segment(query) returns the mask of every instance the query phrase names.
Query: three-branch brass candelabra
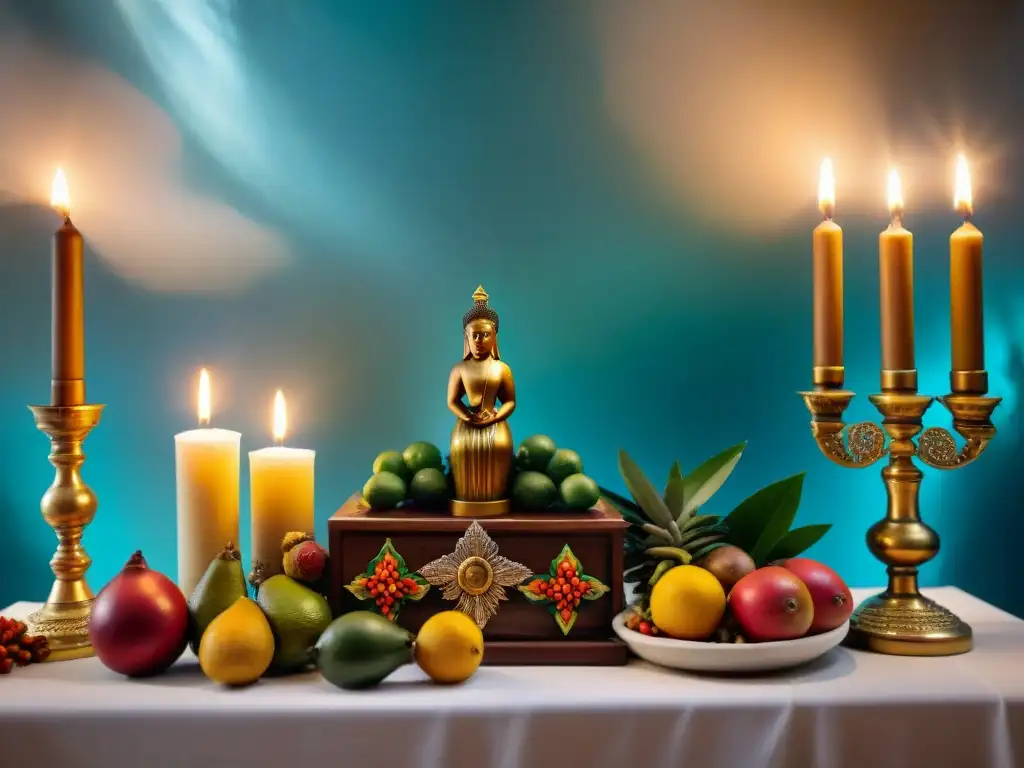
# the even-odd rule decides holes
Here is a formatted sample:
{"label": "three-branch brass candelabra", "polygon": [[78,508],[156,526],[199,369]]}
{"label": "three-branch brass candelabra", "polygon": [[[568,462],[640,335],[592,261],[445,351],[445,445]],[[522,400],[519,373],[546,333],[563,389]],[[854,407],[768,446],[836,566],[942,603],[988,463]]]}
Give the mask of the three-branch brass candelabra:
{"label": "three-branch brass candelabra", "polygon": [[1001,398],[985,397],[987,376],[984,371],[952,372],[955,393],[939,399],[953,417],[953,430],[965,440],[961,448],[950,431],[936,426],[923,430],[922,419],[935,398],[917,394],[916,371],[882,371],[882,393],[868,397],[882,416],[881,427],[868,421],[847,426],[842,417],[855,393],[833,387],[842,380],[841,369],[815,370],[816,390],[800,393],[812,415],[811,430],[823,454],[842,467],[860,468],[869,467],[888,455],[888,464],[881,472],[888,498],[886,516],[867,531],[867,544],[872,554],[887,566],[888,585],[885,591],[864,601],[853,614],[848,642],[852,646],[888,654],[922,656],[945,656],[969,651],[972,646],[972,629],[949,610],[922,595],[918,587],[918,569],[939,553],[939,535],[920,519],[919,503],[920,485],[924,476],[914,459],[936,469],[947,470],[965,467],[980,456],[996,432],[990,417]]}

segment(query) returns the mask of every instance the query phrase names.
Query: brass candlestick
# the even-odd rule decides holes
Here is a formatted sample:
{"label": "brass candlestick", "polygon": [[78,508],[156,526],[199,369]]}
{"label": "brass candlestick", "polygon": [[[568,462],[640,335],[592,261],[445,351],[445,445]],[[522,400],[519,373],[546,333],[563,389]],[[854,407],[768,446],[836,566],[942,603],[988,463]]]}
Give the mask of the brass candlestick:
{"label": "brass candlestick", "polygon": [[[953,428],[966,442],[959,450],[952,434],[946,429],[935,427],[922,431],[922,418],[934,398],[917,394],[916,371],[882,371],[883,393],[868,398],[883,416],[881,428],[870,421],[847,426],[842,417],[855,393],[827,387],[815,371],[819,390],[800,393],[812,415],[811,431],[824,455],[841,466],[859,468],[870,466],[889,454],[889,464],[881,471],[888,497],[886,517],[869,528],[866,541],[872,554],[887,566],[888,585],[885,591],[864,601],[852,615],[849,645],[887,654],[915,656],[944,656],[967,652],[972,648],[972,629],[947,609],[920,594],[918,587],[918,568],[935,557],[941,545],[937,533],[919,518],[919,492],[923,474],[913,461],[915,456],[928,466],[946,470],[967,466],[979,457],[996,432],[989,417],[1001,399],[977,394],[952,394],[939,399],[953,416]],[[952,372],[953,387],[958,390],[963,372]]]}
{"label": "brass candlestick", "polygon": [[48,660],[56,661],[92,656],[92,649],[88,635],[89,622],[94,596],[85,579],[85,572],[92,563],[81,543],[84,528],[93,520],[97,505],[96,495],[81,479],[80,468],[85,459],[81,444],[99,421],[103,405],[75,405],[71,406],[31,406],[37,427],[49,437],[51,442],[50,462],[55,468],[54,482],[42,497],[41,508],[43,517],[57,535],[58,547],[50,563],[55,579],[45,606],[28,617],[29,631],[34,635],[46,635],[52,652]]}

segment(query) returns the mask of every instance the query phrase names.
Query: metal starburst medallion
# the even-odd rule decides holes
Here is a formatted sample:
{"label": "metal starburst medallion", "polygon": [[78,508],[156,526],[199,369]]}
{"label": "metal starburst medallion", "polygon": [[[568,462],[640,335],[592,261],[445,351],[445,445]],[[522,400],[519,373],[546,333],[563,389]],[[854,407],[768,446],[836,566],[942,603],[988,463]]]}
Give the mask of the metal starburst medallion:
{"label": "metal starburst medallion", "polygon": [[481,630],[497,612],[500,602],[508,599],[505,593],[505,587],[515,587],[532,574],[531,570],[498,554],[498,547],[479,523],[474,521],[457,543],[453,552],[427,564],[417,572],[431,584],[441,588],[445,600],[458,600],[457,609],[473,618]]}

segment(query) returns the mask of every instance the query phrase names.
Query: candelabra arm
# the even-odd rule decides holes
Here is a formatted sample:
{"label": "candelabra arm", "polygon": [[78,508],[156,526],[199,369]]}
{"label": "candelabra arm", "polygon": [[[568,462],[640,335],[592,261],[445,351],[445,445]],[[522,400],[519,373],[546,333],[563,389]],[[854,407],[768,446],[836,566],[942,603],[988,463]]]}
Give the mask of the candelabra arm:
{"label": "candelabra arm", "polygon": [[917,454],[920,460],[931,467],[946,470],[964,467],[975,461],[984,451],[996,432],[990,418],[1001,399],[974,395],[948,395],[940,400],[953,417],[953,428],[964,440],[964,445],[958,449],[956,439],[949,430],[939,427],[932,427],[925,430],[918,439]]}
{"label": "candelabra arm", "polygon": [[833,462],[845,467],[862,468],[873,465],[887,454],[885,434],[879,426],[871,422],[863,422],[847,425],[842,417],[854,396],[854,392],[825,389],[800,393],[812,415],[811,426],[812,433],[822,453]]}

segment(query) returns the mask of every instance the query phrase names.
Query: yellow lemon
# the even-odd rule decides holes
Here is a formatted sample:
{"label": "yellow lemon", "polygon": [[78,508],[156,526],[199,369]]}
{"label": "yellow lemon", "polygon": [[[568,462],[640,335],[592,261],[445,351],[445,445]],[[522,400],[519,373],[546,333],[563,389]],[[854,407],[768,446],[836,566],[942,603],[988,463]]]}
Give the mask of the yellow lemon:
{"label": "yellow lemon", "polygon": [[434,682],[446,684],[463,682],[473,675],[483,659],[484,644],[482,631],[469,616],[459,611],[444,611],[433,616],[425,622],[416,637],[414,648],[415,660],[420,667]]}
{"label": "yellow lemon", "polygon": [[655,583],[650,596],[651,616],[654,624],[665,634],[675,638],[687,640],[705,640],[717,629],[723,617],[726,605],[726,595],[720,581],[709,571],[693,565],[680,565],[669,570]]}

